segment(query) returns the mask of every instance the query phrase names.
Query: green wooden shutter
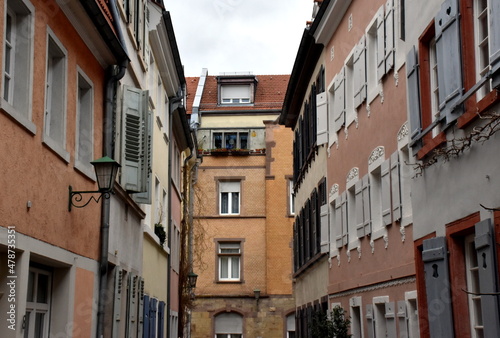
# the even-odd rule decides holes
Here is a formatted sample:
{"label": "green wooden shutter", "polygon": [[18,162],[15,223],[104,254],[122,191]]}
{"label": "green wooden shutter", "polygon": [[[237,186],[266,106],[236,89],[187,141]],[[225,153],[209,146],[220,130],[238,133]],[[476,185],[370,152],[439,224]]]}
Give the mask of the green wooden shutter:
{"label": "green wooden shutter", "polygon": [[420,134],[421,130],[421,119],[420,96],[418,62],[418,54],[414,45],[407,54],[406,61],[407,91],[407,97],[409,117],[410,127],[410,134],[411,140],[415,138]]}
{"label": "green wooden shutter", "polygon": [[450,281],[448,267],[448,255],[445,236],[428,239],[423,241],[422,259],[424,264],[426,292],[428,305],[428,320],[430,333],[431,337],[454,338],[453,325],[453,319],[451,302],[452,302],[450,291]]}
{"label": "green wooden shutter", "polygon": [[498,283],[498,275],[496,259],[496,252],[495,233],[490,218],[475,224],[475,248],[477,253],[479,280],[479,288],[481,295],[482,320],[484,327],[484,337],[500,337],[500,324],[499,301],[498,296],[493,296],[499,292]]}
{"label": "green wooden shutter", "polygon": [[316,105],[317,117],[316,122],[317,128],[316,143],[318,146],[323,144],[328,143],[328,116],[327,95],[326,91],[321,93],[317,94],[316,99]]}

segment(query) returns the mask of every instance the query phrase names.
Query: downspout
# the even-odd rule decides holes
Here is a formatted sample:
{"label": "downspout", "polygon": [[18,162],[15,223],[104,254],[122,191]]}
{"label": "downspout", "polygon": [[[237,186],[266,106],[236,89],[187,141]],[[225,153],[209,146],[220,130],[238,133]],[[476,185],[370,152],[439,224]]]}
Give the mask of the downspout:
{"label": "downspout", "polygon": [[[96,338],[104,338],[105,309],[108,292],[107,287],[109,235],[110,211],[110,199],[102,199],[101,210],[101,224],[100,235],[101,239],[99,265],[99,274],[100,272],[98,303],[97,324],[97,329]],[[108,79],[106,85],[104,114],[103,129],[103,156],[114,157],[114,125],[113,121],[114,113],[114,100],[116,84],[124,76],[129,63],[129,58],[124,58],[118,66],[118,71],[116,71],[116,66],[110,66],[108,70]],[[116,0],[109,0],[109,6],[113,20],[115,31],[120,42],[126,53],[126,46],[119,23],[119,16],[116,5]]]}

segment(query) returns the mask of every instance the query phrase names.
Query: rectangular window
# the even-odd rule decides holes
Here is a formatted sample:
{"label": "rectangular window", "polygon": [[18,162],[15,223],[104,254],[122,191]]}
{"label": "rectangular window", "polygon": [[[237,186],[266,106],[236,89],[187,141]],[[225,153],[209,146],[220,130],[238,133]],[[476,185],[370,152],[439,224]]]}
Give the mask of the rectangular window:
{"label": "rectangular window", "polygon": [[78,83],[77,88],[77,131],[76,154],[75,156],[78,164],[87,169],[88,172],[92,173],[92,169],[90,163],[94,158],[93,151],[94,144],[93,123],[93,87],[91,82],[83,73],[79,72],[77,80]]}
{"label": "rectangular window", "polygon": [[51,282],[52,276],[49,271],[33,267],[30,267],[29,272],[26,309],[26,316],[24,322],[25,327],[24,332],[24,337],[49,337],[49,327],[51,300]]}
{"label": "rectangular window", "polygon": [[[429,71],[430,93],[430,102],[431,100],[430,115],[431,123],[435,121],[439,118],[439,96],[438,73],[438,67],[436,49],[436,43],[435,38],[432,38],[429,43],[428,57],[429,63]],[[439,133],[441,128],[434,128],[432,132],[433,137],[436,137]]]}
{"label": "rectangular window", "polygon": [[240,279],[241,246],[241,243],[219,243],[218,253],[219,275],[219,280],[224,281],[239,281]]}
{"label": "rectangular window", "polygon": [[177,187],[179,189],[181,189],[181,154],[177,145],[177,144],[174,139],[174,141],[172,144],[173,148],[172,169],[172,179],[174,183]]}
{"label": "rectangular window", "polygon": [[213,147],[217,149],[249,149],[248,136],[248,131],[240,132],[233,131],[235,132],[213,132]]}
{"label": "rectangular window", "polygon": [[[489,35],[488,12],[488,0],[474,0],[474,24],[475,38],[476,60],[476,68],[477,80],[481,79],[490,69],[489,56]],[[491,91],[491,82],[489,79],[478,92],[478,101]]]}
{"label": "rectangular window", "polygon": [[355,94],[354,85],[354,65],[353,54],[347,59],[345,67],[345,103],[346,119],[345,124],[346,122],[346,128],[353,122],[356,120],[356,113],[354,105],[354,92]]}
{"label": "rectangular window", "polygon": [[252,103],[251,98],[251,91],[252,85],[223,85],[219,88],[221,88],[221,104],[247,104]]}
{"label": "rectangular window", "polygon": [[295,201],[294,188],[293,190],[294,184],[292,179],[289,179],[288,182],[289,200],[289,214],[291,215],[295,215],[295,207],[294,205]]}
{"label": "rectangular window", "polygon": [[470,320],[472,337],[483,337],[484,335],[483,319],[481,307],[481,298],[479,284],[479,269],[477,255],[474,240],[474,233],[465,237],[465,257],[466,277],[468,294],[468,300]]}
{"label": "rectangular window", "polygon": [[241,181],[230,181],[228,182],[219,182],[219,213],[222,215],[236,215],[240,214],[240,199]]}
{"label": "rectangular window", "polygon": [[363,322],[362,318],[361,303],[361,297],[357,296],[359,297],[354,297],[350,299],[350,303],[351,325],[351,334],[355,337],[361,337],[363,336],[362,332],[363,332],[362,322]]}

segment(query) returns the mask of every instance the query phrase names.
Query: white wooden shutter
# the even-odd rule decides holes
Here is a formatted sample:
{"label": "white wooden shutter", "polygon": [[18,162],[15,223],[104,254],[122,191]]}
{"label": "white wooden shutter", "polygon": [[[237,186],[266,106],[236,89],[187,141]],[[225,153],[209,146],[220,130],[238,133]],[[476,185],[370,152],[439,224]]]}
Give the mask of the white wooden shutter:
{"label": "white wooden shutter", "polygon": [[335,201],[335,225],[337,229],[336,244],[338,249],[347,243],[347,221],[346,216],[347,218],[346,212],[347,208],[346,201],[346,194],[344,191]]}
{"label": "white wooden shutter", "polygon": [[500,318],[498,297],[493,295],[498,294],[499,290],[498,285],[498,276],[496,260],[496,251],[495,234],[490,218],[475,224],[475,248],[477,252],[479,283],[479,289],[481,294],[486,294],[481,296],[482,320],[484,327],[484,337],[500,337],[500,323],[497,318]]}
{"label": "white wooden shutter", "polygon": [[452,308],[450,290],[450,281],[448,267],[448,255],[445,236],[428,239],[423,241],[422,259],[424,264],[426,291],[428,306],[428,314],[430,337],[454,337]]}
{"label": "white wooden shutter", "polygon": [[144,279],[141,277],[139,277],[138,284],[138,312],[137,319],[138,317],[137,330],[137,336],[139,337],[143,337],[144,317]]}
{"label": "white wooden shutter", "polygon": [[391,212],[392,207],[391,206],[391,193],[390,170],[390,160],[388,159],[381,164],[381,194],[382,202],[381,200],[382,210],[382,214],[383,222],[384,226],[390,225],[392,223]]}
{"label": "white wooden shutter", "polygon": [[407,54],[406,63],[407,89],[407,96],[408,108],[410,127],[410,136],[412,140],[421,133],[421,120],[420,97],[419,79],[418,62],[418,55],[417,51],[414,45]]}
{"label": "white wooden shutter", "polygon": [[394,13],[393,0],[387,0],[385,7],[385,73],[388,73],[394,66],[395,51],[394,34]]}
{"label": "white wooden shutter", "polygon": [[113,331],[112,329],[113,338],[117,338],[120,337],[120,323],[122,318],[121,315],[122,300],[123,294],[123,270],[117,266],[115,269],[114,292],[113,311]]}
{"label": "white wooden shutter", "polygon": [[128,280],[128,296],[127,294],[128,301],[127,308],[128,312],[127,319],[127,337],[134,338],[137,330],[137,289],[138,278],[139,277],[130,272]]}
{"label": "white wooden shutter", "polygon": [[458,0],[445,0],[440,10],[435,18],[436,36],[436,51],[438,67],[439,107],[442,116],[446,116],[446,123],[448,124],[454,121],[462,112],[462,106],[456,109],[452,109],[456,103],[463,95],[462,74],[461,49],[459,15],[460,17]]}
{"label": "white wooden shutter", "polygon": [[316,123],[317,127],[316,143],[318,146],[323,144],[328,143],[328,115],[327,96],[327,92],[323,92],[316,95],[316,103],[317,119]]}
{"label": "white wooden shutter", "polygon": [[377,79],[380,81],[385,74],[385,27],[384,23],[385,19],[384,12],[384,6],[379,8],[377,15],[377,61],[376,59],[377,65]]}
{"label": "white wooden shutter", "polygon": [[362,182],[362,188],[363,204],[364,224],[363,222],[364,230],[364,234],[367,235],[371,234],[372,224],[371,214],[370,197],[370,184],[368,175],[367,175],[363,177]]}
{"label": "white wooden shutter", "polygon": [[334,87],[334,107],[333,111],[334,121],[334,131],[337,132],[344,126],[345,122],[345,67],[340,71],[335,78]]}
{"label": "white wooden shutter", "polygon": [[500,20],[498,19],[500,16],[500,1],[489,1],[488,5],[489,7],[489,11],[488,15],[489,25],[488,39],[490,52],[489,61],[493,75],[493,85],[496,89],[500,84]]}
{"label": "white wooden shutter", "polygon": [[341,196],[342,196],[342,203],[341,207],[342,213],[342,239],[343,245],[347,245],[349,240],[348,234],[348,230],[347,209],[348,208],[347,201],[347,193],[344,191]]}
{"label": "white wooden shutter", "polygon": [[373,310],[373,306],[372,304],[368,304],[367,306],[366,304],[366,314],[367,326],[368,338],[375,338],[375,323]]}
{"label": "white wooden shutter", "polygon": [[407,312],[406,301],[402,300],[404,301],[398,301],[397,304],[397,313],[399,328],[399,337],[402,338],[408,338],[408,319]]}
{"label": "white wooden shutter", "polygon": [[354,62],[353,66],[354,78],[354,108],[358,108],[366,98],[366,55],[365,36],[363,35],[361,39],[355,48],[354,55]]}
{"label": "white wooden shutter", "polygon": [[401,194],[400,166],[399,158],[399,154],[397,151],[391,155],[391,186],[392,208],[392,213],[393,221],[400,221],[402,213]]}
{"label": "white wooden shutter", "polygon": [[397,337],[396,324],[395,307],[395,303],[393,302],[387,302],[389,303],[385,303],[385,314],[386,326],[387,330],[386,335],[387,338],[395,338]]}
{"label": "white wooden shutter", "polygon": [[321,249],[320,252],[325,253],[329,252],[329,205],[327,204],[323,204],[325,205],[321,205],[320,209],[321,233],[321,241],[320,245]]}
{"label": "white wooden shutter", "polygon": [[363,181],[359,180],[355,183],[355,217],[357,236],[359,238],[363,237],[365,235],[364,230],[364,219],[363,196],[363,187],[362,182]]}

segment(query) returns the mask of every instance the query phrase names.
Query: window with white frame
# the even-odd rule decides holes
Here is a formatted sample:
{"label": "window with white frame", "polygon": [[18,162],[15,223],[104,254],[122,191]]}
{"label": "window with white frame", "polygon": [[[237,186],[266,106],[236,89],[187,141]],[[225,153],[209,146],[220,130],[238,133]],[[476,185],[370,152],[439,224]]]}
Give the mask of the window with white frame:
{"label": "window with white frame", "polygon": [[49,326],[51,302],[51,292],[52,274],[47,270],[33,267],[29,267],[29,272],[26,309],[25,318],[23,322],[24,330],[24,337],[49,337]]}
{"label": "window with white frame", "polygon": [[219,277],[219,281],[240,281],[241,255],[241,242],[218,242],[218,255]]}
{"label": "window with white frame", "polygon": [[[431,121],[434,122],[439,116],[439,96],[438,73],[438,67],[436,49],[436,41],[433,37],[429,43],[429,59],[430,79],[431,113]],[[437,127],[432,130],[433,137],[437,136],[441,129]]]}
{"label": "window with white frame", "polygon": [[374,311],[375,333],[375,337],[386,337],[387,335],[387,325],[385,316],[386,314],[385,307],[385,303],[375,303],[374,306]]}
{"label": "window with white frame", "polygon": [[293,179],[289,179],[288,182],[289,199],[288,204],[289,202],[289,214],[291,215],[295,215],[295,205],[294,207],[295,200]]}
{"label": "window with white frame", "polygon": [[155,224],[161,223],[164,215],[163,215],[161,195],[160,181],[159,181],[158,177],[155,177],[155,211],[154,220]]}
{"label": "window with white frame", "polygon": [[65,150],[66,114],[66,93],[67,52],[60,42],[50,32],[48,36],[46,87],[45,94],[45,126],[44,124],[45,134],[44,141],[52,147],[61,150]]}
{"label": "window with white frame", "polygon": [[[478,80],[485,75],[490,70],[489,55],[489,36],[488,11],[488,0],[474,0],[474,22],[475,38],[476,60],[476,72]],[[478,100],[485,96],[485,95],[491,91],[491,81],[488,80],[478,92]]]}
{"label": "window with white frame", "polygon": [[363,333],[362,322],[362,321],[361,298],[362,297],[354,297],[350,299],[350,305],[351,327],[351,332],[352,336],[357,337],[361,337],[363,336],[362,331]]}
{"label": "window with white frame", "polygon": [[36,129],[34,125],[31,121],[31,104],[33,61],[33,38],[34,30],[33,17],[34,7],[29,1],[15,0],[9,0],[6,2],[4,22],[4,32],[3,87],[2,97],[3,101],[0,105],[2,109],[29,129],[34,133]]}
{"label": "window with white frame", "polygon": [[239,314],[232,312],[227,313],[221,313],[215,317],[215,338],[243,338],[243,317]]}
{"label": "window with white frame", "polygon": [[231,131],[227,132],[213,132],[213,147],[217,149],[248,149],[249,147],[248,131]]}
{"label": "window with white frame", "polygon": [[220,100],[221,104],[247,104],[252,103],[251,100],[252,97],[251,92],[252,86],[248,84],[249,85],[228,85],[224,84],[226,85],[221,85],[221,91],[220,96],[221,96]]}
{"label": "window with white frame", "polygon": [[181,154],[177,144],[174,139],[174,141],[172,144],[173,149],[172,164],[172,179],[175,185],[180,189],[181,187]]}
{"label": "window with white frame", "polygon": [[475,338],[484,336],[484,332],[483,319],[481,305],[481,298],[479,284],[479,269],[476,249],[474,239],[474,234],[465,237],[465,257],[466,275],[468,294],[468,298],[471,332],[471,337]]}
{"label": "window with white frame", "polygon": [[378,20],[374,19],[369,27],[368,27],[366,35],[366,51],[367,55],[366,60],[367,64],[366,67],[366,71],[368,91],[368,103],[375,97],[378,92],[377,87],[378,83],[377,74],[377,48],[378,44],[377,29],[377,21]]}
{"label": "window with white frame", "polygon": [[85,74],[79,71],[77,81],[77,131],[76,154],[75,156],[78,164],[86,168],[90,168],[90,161],[94,160],[93,149],[94,145],[93,122],[93,88],[92,83]]}
{"label": "window with white frame", "polygon": [[220,181],[219,184],[219,213],[222,215],[236,215],[240,214],[240,203],[241,181]]}
{"label": "window with white frame", "polygon": [[288,315],[286,318],[287,338],[294,338],[296,337],[295,332],[296,329],[295,324],[295,313]]}
{"label": "window with white frame", "polygon": [[353,122],[357,119],[357,117],[354,105],[354,92],[355,94],[354,85],[354,60],[352,52],[346,61],[345,70],[345,105],[346,117],[345,115],[346,120],[345,122],[346,128]]}

